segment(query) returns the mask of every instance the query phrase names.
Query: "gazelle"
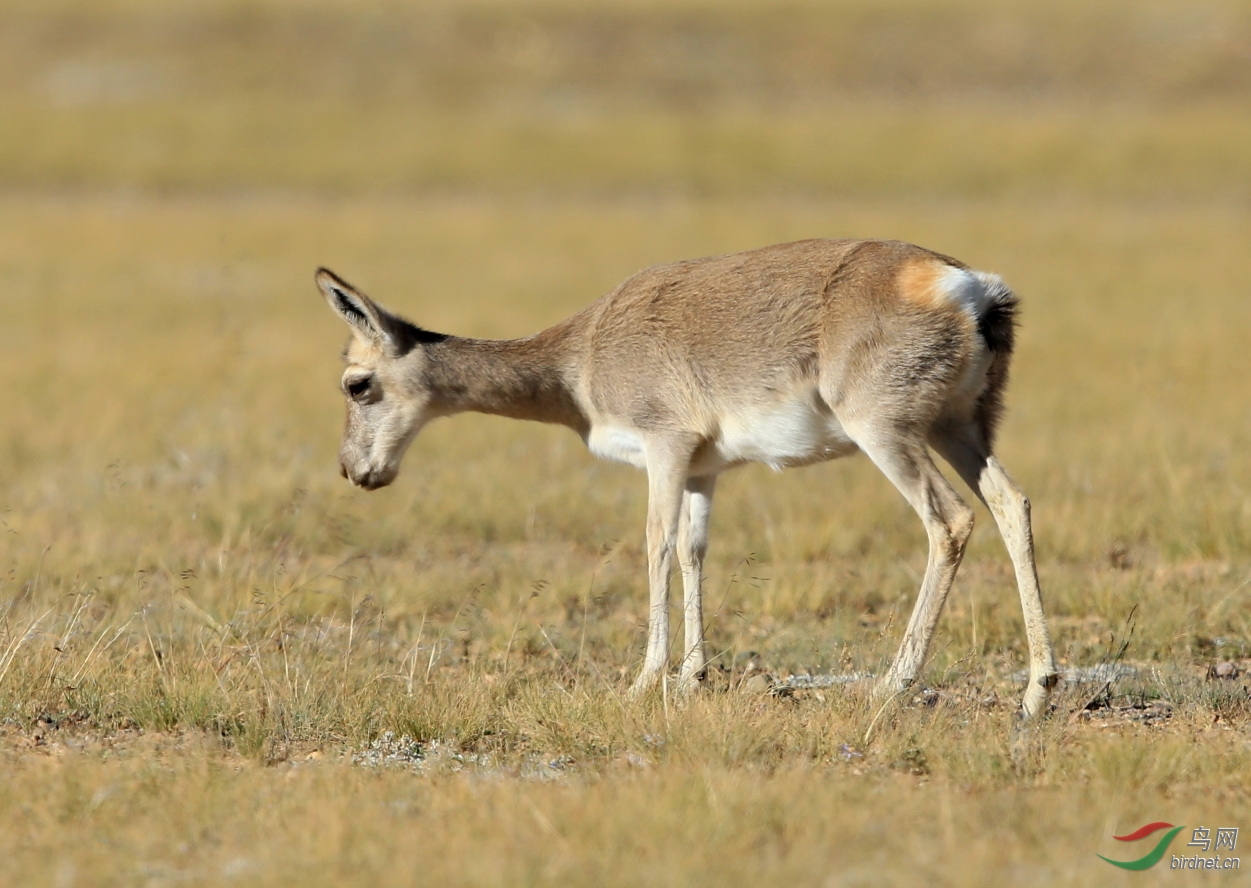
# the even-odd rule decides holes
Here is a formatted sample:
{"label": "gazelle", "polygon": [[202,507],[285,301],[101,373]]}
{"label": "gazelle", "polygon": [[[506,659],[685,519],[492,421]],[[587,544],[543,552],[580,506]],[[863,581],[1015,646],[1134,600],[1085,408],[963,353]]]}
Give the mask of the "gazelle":
{"label": "gazelle", "polygon": [[941,454],[990,509],[1014,564],[1029,648],[1030,675],[1021,710],[1027,719],[1041,712],[1057,676],[1036,571],[1028,501],[991,454],[1013,347],[1017,299],[999,278],[911,244],[873,240],[810,240],[650,268],[630,278],[578,314],[527,338],[496,341],[435,334],[402,320],[324,268],[315,278],[330,307],[353,329],[341,385],[347,400],[347,421],[340,453],[341,473],[370,491],[393,481],[406,448],[425,424],[438,417],[472,411],[569,426],[596,455],[646,469],[649,495],[646,533],[650,603],[645,659],[631,691],[644,692],[665,676],[669,653],[669,583],[675,553],[684,585],[685,640],[678,687],[693,686],[705,666],[701,581],[715,481],[721,472],[752,461],[783,469],[865,452],[921,516],[930,541],[927,568],[899,653],[875,690],[892,695],[915,681],[973,527],[973,512],[936,468],[928,448]]}

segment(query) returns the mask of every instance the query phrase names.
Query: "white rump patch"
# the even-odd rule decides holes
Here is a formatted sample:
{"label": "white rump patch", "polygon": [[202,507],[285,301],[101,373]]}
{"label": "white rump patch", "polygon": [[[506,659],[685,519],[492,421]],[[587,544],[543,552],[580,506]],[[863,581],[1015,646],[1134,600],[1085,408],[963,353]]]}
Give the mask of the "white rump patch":
{"label": "white rump patch", "polygon": [[[985,272],[965,270],[951,267],[944,273],[938,285],[947,298],[960,307],[976,325],[995,299],[1007,288],[999,276]],[[991,356],[982,338],[978,335],[974,340],[975,348],[970,361],[954,388],[950,397],[950,406],[958,406],[963,411],[971,411],[984,390],[991,361]]]}
{"label": "white rump patch", "polygon": [[937,288],[946,298],[960,307],[976,322],[982,317],[997,293],[1004,289],[1003,281],[996,275],[984,272],[971,271],[950,266],[945,269],[937,283]]}

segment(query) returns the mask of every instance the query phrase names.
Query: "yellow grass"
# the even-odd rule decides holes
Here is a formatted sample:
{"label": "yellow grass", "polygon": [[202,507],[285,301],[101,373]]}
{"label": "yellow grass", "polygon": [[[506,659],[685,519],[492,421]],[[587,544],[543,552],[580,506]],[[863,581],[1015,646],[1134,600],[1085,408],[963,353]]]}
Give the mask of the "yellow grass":
{"label": "yellow grass", "polygon": [[[1209,665],[1251,665],[1251,299],[1249,13],[1242,3],[994,4],[906,0],[838,4],[473,2],[363,9],[347,2],[16,2],[0,35],[0,759],[0,882],[7,884],[1098,884],[1164,881],[1166,870],[1124,875],[1096,858],[1142,856],[1110,837],[1157,819],[1190,826],[1248,826],[1251,716],[1246,678],[1206,680]],[[564,317],[646,264],[802,237],[847,235],[911,239],[1002,274],[1023,297],[1023,323],[999,454],[1033,501],[1046,606],[1066,669],[1119,660],[1136,668],[1103,703],[1098,685],[1069,688],[1037,731],[1012,734],[1025,646],[1009,563],[983,511],[924,678],[933,694],[879,711],[857,685],[774,698],[740,687],[691,701],[622,699],[643,647],[645,483],[637,471],[594,461],[568,432],[473,416],[434,425],[416,442],[395,487],[367,496],[337,477],[339,349],[346,334],[311,285],[322,263],[430,329],[485,336],[523,335]],[[729,667],[754,652],[772,674],[879,672],[894,651],[925,562],[921,523],[866,460],[793,471],[739,470],[719,488],[708,573],[709,645]]]}

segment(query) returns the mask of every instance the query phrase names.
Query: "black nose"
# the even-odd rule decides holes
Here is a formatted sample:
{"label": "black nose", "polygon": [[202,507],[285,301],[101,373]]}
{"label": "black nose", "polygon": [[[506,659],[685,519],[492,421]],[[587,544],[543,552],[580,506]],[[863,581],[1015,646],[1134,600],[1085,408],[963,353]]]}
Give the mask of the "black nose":
{"label": "black nose", "polygon": [[348,478],[348,473],[346,465],[341,460],[339,467],[340,474],[344,479]]}

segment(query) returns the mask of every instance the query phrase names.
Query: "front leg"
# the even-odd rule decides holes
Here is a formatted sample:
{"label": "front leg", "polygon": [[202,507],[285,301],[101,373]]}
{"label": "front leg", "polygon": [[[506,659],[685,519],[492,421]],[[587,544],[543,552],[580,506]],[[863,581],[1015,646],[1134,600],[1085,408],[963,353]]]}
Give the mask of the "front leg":
{"label": "front leg", "polygon": [[668,659],[669,637],[669,583],[689,454],[682,449],[661,445],[648,448],[647,463],[649,491],[646,537],[648,555],[649,603],[647,646],[642,669],[630,690],[631,696],[637,696],[657,685],[664,675]]}
{"label": "front leg", "polygon": [[702,604],[702,566],[708,543],[708,527],[716,475],[689,478],[686,483],[679,524],[677,553],[683,581],[685,630],[685,647],[679,681],[679,690],[688,691],[694,689],[706,665],[706,658]]}

